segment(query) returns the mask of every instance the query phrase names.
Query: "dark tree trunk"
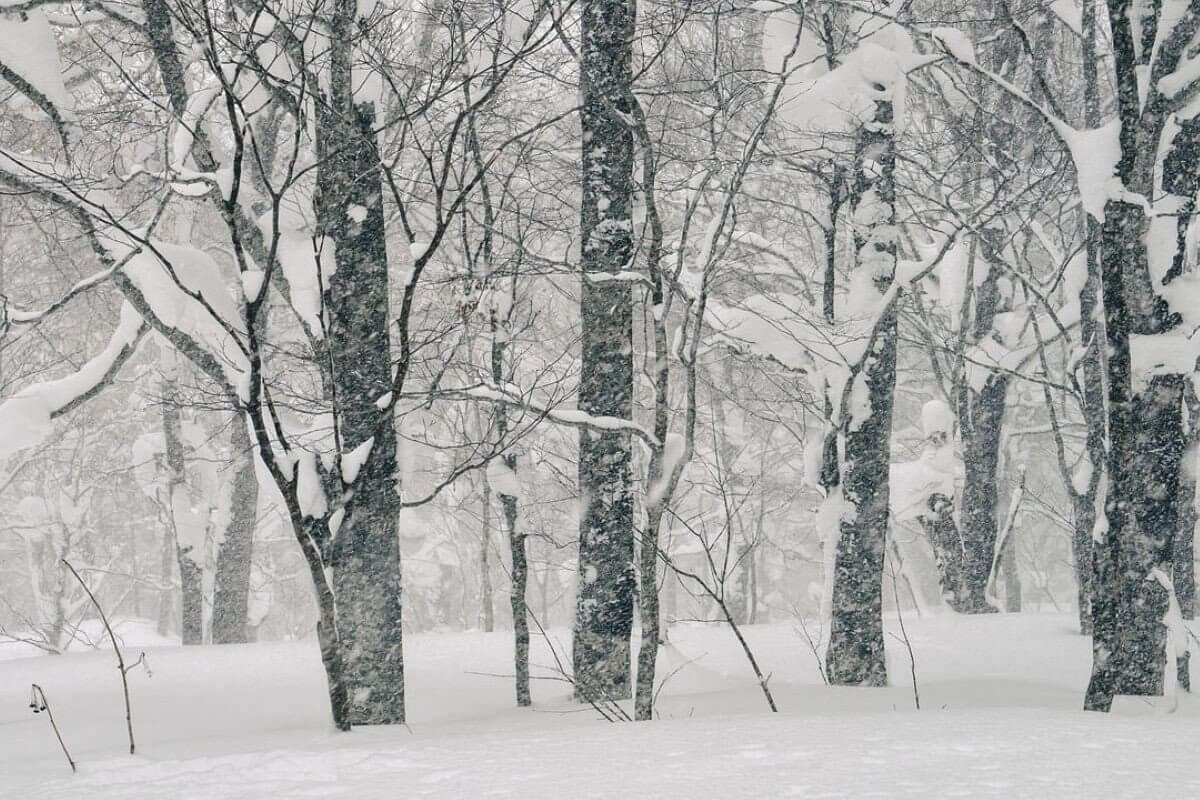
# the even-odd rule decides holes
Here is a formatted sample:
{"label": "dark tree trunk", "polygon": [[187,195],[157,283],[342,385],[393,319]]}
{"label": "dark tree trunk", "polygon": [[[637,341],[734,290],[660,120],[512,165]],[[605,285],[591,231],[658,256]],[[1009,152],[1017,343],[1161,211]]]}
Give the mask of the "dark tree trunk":
{"label": "dark tree trunk", "polygon": [[1185,445],[1183,429],[1183,375],[1154,376],[1136,395],[1133,390],[1129,335],[1164,329],[1171,323],[1153,297],[1140,293],[1130,273],[1146,269],[1145,237],[1147,222],[1142,207],[1111,199],[1106,206],[1102,254],[1108,356],[1109,442],[1108,472],[1110,483],[1106,502],[1107,530],[1095,549],[1093,670],[1085,701],[1085,709],[1108,711],[1115,694],[1151,695],[1162,694],[1167,642],[1163,620],[1169,605],[1168,591],[1154,576],[1155,571],[1170,576],[1173,542],[1177,526],[1178,477]]}
{"label": "dark tree trunk", "polygon": [[1093,633],[1092,604],[1092,537],[1096,519],[1096,498],[1094,493],[1088,494],[1073,494],[1073,518],[1072,553],[1074,561],[1077,584],[1077,606],[1081,634],[1087,636]]}
{"label": "dark tree trunk", "polygon": [[953,610],[961,611],[964,604],[962,570],[964,551],[962,539],[954,519],[954,508],[952,499],[940,493],[934,493],[929,498],[929,512],[921,516],[920,521],[933,550],[943,596]]}
{"label": "dark tree trunk", "polygon": [[[1170,602],[1169,585],[1178,520],[1179,475],[1185,448],[1184,411],[1186,376],[1178,374],[1137,375],[1131,358],[1130,335],[1159,335],[1174,330],[1182,321],[1156,293],[1150,271],[1147,235],[1150,221],[1140,201],[1109,198],[1104,210],[1101,249],[1108,356],[1107,365],[1109,450],[1108,457],[1107,531],[1095,548],[1093,667],[1084,709],[1108,711],[1115,694],[1161,694],[1166,662],[1166,630],[1163,621]],[[1110,0],[1108,6],[1120,128],[1120,157],[1116,175],[1130,193],[1148,198],[1154,189],[1164,126],[1173,110],[1171,99],[1158,92],[1158,77],[1175,70],[1198,23],[1195,9],[1187,8],[1154,47],[1148,47],[1160,22],[1156,3],[1144,7],[1150,17],[1142,16],[1141,48],[1136,41],[1130,0]],[[1170,175],[1163,188],[1172,192],[1183,175]],[[1150,78],[1144,99],[1141,89],[1141,70],[1149,70]],[[1095,13],[1089,2],[1084,12]]]}
{"label": "dark tree trunk", "polygon": [[[865,379],[870,406],[864,419],[850,419],[852,412],[844,396],[840,417],[844,445],[840,484],[847,511],[841,518],[835,558],[831,607],[832,620],[826,667],[830,683],[877,686],[887,685],[882,618],[882,581],[889,513],[889,470],[898,322],[894,303],[888,304],[876,323],[858,375],[851,375],[851,381]],[[875,121],[861,130],[855,156],[855,174],[850,196],[851,220],[870,220],[854,226],[855,270],[868,272],[875,289],[882,295],[894,279],[896,252],[893,227],[895,216],[893,109],[889,101],[877,101]]]}
{"label": "dark tree trunk", "polygon": [[[1092,537],[1097,517],[1098,491],[1104,478],[1106,438],[1104,371],[1097,310],[1100,302],[1102,229],[1098,220],[1087,214],[1085,221],[1085,247],[1087,275],[1080,293],[1080,339],[1086,351],[1082,362],[1083,380],[1083,408],[1087,432],[1085,453],[1090,469],[1085,487],[1076,487],[1072,475],[1070,488],[1074,506],[1073,555],[1078,588],[1077,603],[1081,634],[1089,636],[1093,633],[1093,611],[1092,607],[1094,566]],[[1096,37],[1096,0],[1083,0],[1081,21],[1083,36],[1082,70],[1085,126],[1090,129],[1098,127],[1101,120]]]}
{"label": "dark tree trunk", "polygon": [[871,365],[866,374],[872,411],[857,429],[845,434],[845,459],[842,470],[842,488],[845,504],[854,509],[853,520],[840,523],[834,577],[831,632],[826,665],[830,681],[835,684],[882,686],[887,684],[882,617],[882,585],[886,538],[889,519],[889,447],[896,353],[896,312],[888,311],[879,325],[876,345],[872,348]]}
{"label": "dark tree trunk", "polygon": [[211,628],[213,644],[244,643],[248,641],[247,621],[254,533],[257,521],[258,485],[250,436],[242,414],[237,413],[232,423],[231,452],[236,468],[232,477],[232,492],[230,517],[218,550],[214,587]]}
{"label": "dark tree trunk", "polygon": [[[513,622],[515,692],[518,707],[531,706],[529,651],[530,645],[527,598],[528,572],[527,547],[524,534],[519,528],[518,498],[507,494],[500,494],[502,519],[509,543],[511,559],[511,577],[510,602]],[[499,384],[508,379],[505,370],[508,336],[508,320],[500,321],[493,315],[491,326],[492,339],[491,366],[493,382]],[[493,412],[498,438],[502,441],[507,437],[509,429],[507,410],[503,404],[496,403]],[[507,469],[516,475],[517,461],[515,454],[507,454],[501,457]]]}
{"label": "dark tree trunk", "polygon": [[[369,455],[356,478],[350,509],[333,539],[331,558],[339,640],[343,649],[353,724],[399,724],[405,720],[401,609],[401,572],[398,529],[399,508],[395,428],[390,424],[380,426],[376,401],[392,389],[388,306],[389,288],[380,170],[373,104],[353,101],[350,70],[355,2],[340,0],[332,21],[329,102],[318,113],[318,227],[327,242],[332,243],[336,271],[325,290],[333,400],[341,451],[347,454],[374,436]],[[356,206],[367,210],[360,222],[349,212]]]}
{"label": "dark tree trunk", "polygon": [[[633,134],[623,116],[632,113],[628,99],[632,81],[632,45],[635,10],[632,0],[585,0],[582,11],[581,87],[583,103],[582,120],[581,305],[582,347],[578,408],[590,414],[630,419],[632,410],[632,292],[626,281],[592,281],[591,277],[627,269],[633,253],[631,212],[633,155]],[[631,435],[611,430],[583,430],[580,435],[579,480],[583,509],[580,522],[578,593],[573,642],[575,692],[578,699],[624,699],[631,695],[630,647],[635,595],[633,507],[630,485]]]}
{"label": "dark tree trunk", "polygon": [[969,389],[968,411],[965,419],[960,415],[965,473],[961,519],[964,550],[963,579],[964,583],[962,611],[969,613],[989,613],[997,610],[987,601],[986,592],[996,554],[999,453],[1006,395],[1009,379],[1006,374],[992,372],[979,392]]}
{"label": "dark tree trunk", "polygon": [[1195,619],[1195,531],[1197,516],[1195,507],[1197,484],[1195,472],[1196,466],[1196,448],[1200,446],[1200,404],[1192,387],[1184,386],[1187,411],[1187,448],[1184,455],[1191,463],[1185,463],[1180,471],[1177,510],[1178,527],[1173,545],[1172,558],[1173,563],[1172,580],[1182,617],[1187,620]]}
{"label": "dark tree trunk", "polygon": [[1169,603],[1168,590],[1152,575],[1157,569],[1165,578],[1171,575],[1173,542],[1178,525],[1176,499],[1179,491],[1178,479],[1185,445],[1182,416],[1184,378],[1178,374],[1154,378],[1145,390],[1135,393],[1133,398],[1134,456],[1130,466],[1136,486],[1133,527],[1125,541],[1123,580],[1126,605],[1119,621],[1125,628],[1118,693],[1139,695],[1162,694],[1167,641],[1164,621]]}
{"label": "dark tree trunk", "polygon": [[501,494],[502,507],[506,528],[508,532],[512,557],[510,601],[513,618],[514,644],[515,689],[518,706],[531,706],[529,661],[530,635],[528,621],[527,598],[528,566],[524,534],[518,530],[517,498]]}

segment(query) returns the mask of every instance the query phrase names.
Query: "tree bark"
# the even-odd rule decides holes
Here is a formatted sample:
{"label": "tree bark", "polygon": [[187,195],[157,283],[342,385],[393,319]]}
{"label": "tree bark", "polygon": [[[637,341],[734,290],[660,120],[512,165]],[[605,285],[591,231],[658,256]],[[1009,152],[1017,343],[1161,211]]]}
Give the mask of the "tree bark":
{"label": "tree bark", "polygon": [[481,487],[481,517],[482,521],[479,554],[480,568],[479,601],[480,607],[479,624],[484,632],[494,632],[495,618],[492,596],[493,592],[491,577],[489,550],[491,537],[491,490],[486,479],[480,481]]}
{"label": "tree bark", "polygon": [[[831,631],[825,667],[831,683],[873,686],[887,685],[882,616],[882,581],[889,513],[889,466],[897,340],[897,316],[894,303],[889,303],[875,323],[870,343],[860,365],[861,373],[850,375],[850,381],[865,380],[870,405],[863,418],[853,419],[844,397],[840,417],[843,444],[840,484],[846,510],[840,518],[834,568],[831,607]],[[876,101],[876,119],[860,132],[855,157],[855,173],[850,198],[854,226],[855,270],[868,271],[874,288],[882,295],[893,281],[896,267],[893,108],[890,101]]]}
{"label": "tree bark", "polygon": [[1094,493],[1080,495],[1073,493],[1073,521],[1072,548],[1077,584],[1077,608],[1081,635],[1091,636],[1093,631],[1092,606],[1092,537],[1096,519],[1096,498]]}
{"label": "tree bark", "polygon": [[1196,588],[1194,554],[1197,513],[1195,507],[1197,485],[1196,474],[1196,448],[1200,446],[1200,415],[1193,389],[1185,386],[1188,423],[1186,457],[1190,463],[1184,463],[1180,472],[1177,500],[1177,515],[1178,525],[1172,553],[1173,570],[1172,581],[1178,601],[1182,617],[1188,620],[1194,619]]}
{"label": "tree bark", "polygon": [[980,391],[967,390],[970,394],[968,418],[962,426],[965,476],[962,503],[962,534],[964,545],[964,562],[963,575],[965,600],[963,610],[969,613],[987,613],[997,611],[987,600],[986,591],[994,562],[997,530],[998,470],[1001,429],[1005,408],[1005,397],[1009,381],[1007,374],[991,373]]}
{"label": "tree bark", "polygon": [[179,535],[181,526],[191,524],[189,520],[182,518],[192,513],[192,504],[187,485],[185,449],[182,434],[180,414],[173,379],[168,379],[164,384],[162,413],[167,481],[166,501],[170,520],[175,534],[174,547],[180,576],[181,598],[181,640],[184,645],[203,644],[203,602],[202,569],[198,561],[194,543],[182,542]]}
{"label": "tree bark", "polygon": [[[399,724],[405,721],[401,607],[401,573],[398,527],[399,506],[395,428],[390,424],[380,427],[376,401],[391,390],[392,375],[389,327],[389,281],[383,210],[380,159],[376,142],[374,105],[354,99],[351,72],[355,0],[338,0],[330,21],[329,99],[317,109],[317,206],[319,231],[332,246],[337,269],[325,290],[333,399],[341,452],[351,452],[374,436],[370,454],[356,478],[351,509],[333,538],[331,553],[338,633],[343,648],[353,724]],[[365,210],[365,215],[350,213],[357,207]]]}
{"label": "tree bark", "polygon": [[933,550],[943,596],[950,607],[956,611],[962,611],[964,605],[962,569],[964,558],[964,549],[962,539],[954,519],[953,499],[940,493],[933,493],[929,498],[930,513],[921,515],[920,521]]}
{"label": "tree bark", "polygon": [[525,536],[517,527],[518,516],[516,498],[501,494],[502,507],[506,528],[508,532],[512,557],[510,601],[513,619],[514,640],[515,691],[518,706],[526,707],[531,705],[529,656],[530,636],[528,621],[527,596],[528,567]]}
{"label": "tree bark", "polygon": [[[1131,335],[1152,336],[1172,332],[1182,320],[1154,290],[1147,239],[1149,224],[1146,209],[1137,199],[1124,196],[1107,200],[1102,228],[1101,255],[1106,329],[1109,445],[1108,458],[1107,531],[1095,547],[1093,668],[1083,707],[1088,710],[1109,711],[1115,694],[1161,695],[1167,655],[1164,619],[1170,601],[1169,584],[1178,519],[1179,475],[1186,443],[1183,409],[1187,377],[1180,374],[1135,375],[1130,343]],[[1108,7],[1116,82],[1120,149],[1117,176],[1129,193],[1148,199],[1153,192],[1164,126],[1172,111],[1172,101],[1158,90],[1158,78],[1174,70],[1199,22],[1195,10],[1186,9],[1153,48],[1159,17],[1153,4],[1143,7],[1141,47],[1135,39],[1131,0],[1110,0]],[[1149,82],[1143,99],[1139,72],[1149,70]]]}
{"label": "tree bark", "polygon": [[[632,345],[632,293],[627,281],[590,281],[590,277],[627,269],[633,254],[631,209],[632,197],[633,135],[623,115],[632,113],[628,97],[632,83],[632,46],[635,9],[633,0],[584,0],[582,11],[581,86],[582,157],[581,260],[582,272],[581,302],[582,350],[578,407],[589,414],[631,419],[633,372]],[[629,698],[631,693],[630,647],[635,595],[633,506],[630,483],[631,455],[630,434],[618,431],[582,430],[580,435],[579,480],[583,509],[580,522],[578,591],[573,643],[575,694],[578,700]]]}
{"label": "tree bark", "polygon": [[[527,598],[528,586],[528,562],[525,535],[519,528],[518,497],[500,493],[502,519],[509,543],[511,562],[510,602],[513,622],[515,693],[518,707],[527,707],[531,705],[529,651],[530,641]],[[508,320],[498,320],[494,311],[490,323],[492,337],[491,366],[493,381],[498,385],[506,379],[505,364],[508,342]],[[502,442],[508,436],[509,424],[506,406],[496,402],[493,412],[498,439]],[[517,455],[509,453],[501,457],[507,469],[515,475],[517,468]]]}
{"label": "tree bark", "polygon": [[224,538],[218,549],[214,587],[211,632],[213,644],[242,643],[249,642],[247,624],[253,542],[257,518],[258,493],[259,489],[254,462],[254,453],[249,433],[242,413],[237,413],[233,419],[231,438],[231,455],[236,467],[232,475],[232,495],[229,521],[224,532]]}
{"label": "tree bark", "polygon": [[1169,604],[1168,592],[1151,574],[1157,569],[1170,576],[1172,543],[1177,525],[1178,478],[1184,447],[1182,407],[1184,379],[1179,375],[1155,375],[1142,390],[1134,394],[1129,334],[1147,331],[1153,321],[1135,312],[1156,306],[1145,302],[1130,309],[1128,272],[1145,268],[1146,215],[1140,206],[1112,199],[1106,206],[1102,254],[1108,359],[1109,456],[1107,466],[1110,483],[1106,504],[1107,529],[1094,551],[1093,642],[1093,670],[1085,700],[1085,710],[1109,711],[1115,694],[1153,695],[1162,693],[1166,654],[1166,630],[1162,622]]}

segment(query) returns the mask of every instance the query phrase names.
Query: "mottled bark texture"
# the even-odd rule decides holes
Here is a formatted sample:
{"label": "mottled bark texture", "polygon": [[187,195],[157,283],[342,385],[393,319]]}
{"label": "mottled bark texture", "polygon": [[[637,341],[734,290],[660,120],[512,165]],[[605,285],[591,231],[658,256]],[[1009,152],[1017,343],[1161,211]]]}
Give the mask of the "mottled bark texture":
{"label": "mottled bark texture", "polygon": [[1080,633],[1086,636],[1092,635],[1093,629],[1092,604],[1092,577],[1093,573],[1092,536],[1096,521],[1096,498],[1094,494],[1076,494],[1072,496],[1073,510],[1072,555],[1074,560],[1077,585],[1077,605]]}
{"label": "mottled bark texture", "polygon": [[[527,547],[524,534],[519,527],[518,497],[500,493],[502,521],[509,542],[511,562],[510,577],[511,582],[510,597],[514,638],[514,682],[517,705],[523,707],[531,706],[529,650],[530,640],[527,599],[528,569]],[[508,320],[497,320],[494,311],[490,324],[492,337],[491,366],[493,381],[498,384],[509,379],[505,366],[509,338],[507,334]],[[503,403],[496,403],[493,409],[494,421],[499,441],[504,441],[509,431],[507,408]],[[515,474],[518,466],[516,455],[510,453],[501,457],[506,467]]]}
{"label": "mottled bark texture", "polygon": [[1082,401],[1087,433],[1084,456],[1087,460],[1087,475],[1068,475],[1068,488],[1072,499],[1074,523],[1072,538],[1072,550],[1077,581],[1077,606],[1081,635],[1093,635],[1093,532],[1097,522],[1099,489],[1105,476],[1106,438],[1104,367],[1100,326],[1097,322],[1096,310],[1100,299],[1101,275],[1100,271],[1101,227],[1097,221],[1089,217],[1087,221],[1086,255],[1088,267],[1087,278],[1080,292],[1080,335],[1086,349],[1081,361],[1082,379]]}
{"label": "mottled bark texture", "polygon": [[954,518],[954,507],[952,498],[940,493],[932,493],[928,499],[929,511],[920,517],[921,525],[931,545],[943,595],[948,605],[956,611],[962,611],[964,603],[962,571],[964,556],[963,542]]}
{"label": "mottled bark texture", "polygon": [[231,482],[231,506],[223,540],[218,549],[214,588],[211,627],[212,642],[216,644],[248,642],[247,623],[253,541],[257,519],[258,485],[254,464],[254,455],[249,433],[242,414],[238,413],[233,420],[231,436],[231,457],[234,467],[226,477]]}
{"label": "mottled bark texture", "polygon": [[[633,152],[633,135],[625,119],[632,112],[628,99],[632,78],[632,43],[635,12],[633,0],[586,0],[582,7],[581,87],[582,93],[581,323],[582,345],[578,407],[589,414],[630,419],[632,411],[632,293],[627,281],[589,281],[590,276],[627,270],[633,253],[631,215]],[[628,698],[631,694],[630,645],[635,596],[633,508],[630,483],[631,442],[629,433],[610,430],[581,430],[578,468],[581,506],[577,603],[573,642],[575,694],[581,700]]]}
{"label": "mottled bark texture", "polygon": [[[405,716],[401,616],[401,572],[398,531],[396,436],[393,425],[380,425],[376,400],[391,390],[391,374],[388,306],[389,282],[375,113],[372,103],[357,103],[352,93],[351,68],[355,2],[339,0],[331,18],[330,87],[327,99],[317,109],[317,204],[319,232],[332,247],[337,270],[325,288],[333,401],[342,453],[350,452],[374,436],[371,453],[357,477],[350,509],[332,541],[330,554],[337,613],[337,632],[344,655],[353,724],[403,724]],[[350,213],[354,207],[365,209],[365,215]]]}
{"label": "mottled bark texture", "polygon": [[[1085,350],[1081,365],[1083,374],[1082,391],[1083,408],[1087,432],[1085,453],[1089,471],[1085,487],[1076,487],[1073,474],[1069,476],[1068,485],[1073,501],[1074,521],[1072,548],[1077,580],[1077,607],[1081,634],[1090,636],[1093,632],[1092,600],[1094,567],[1092,537],[1098,512],[1097,503],[1106,460],[1106,436],[1104,368],[1098,310],[1101,299],[1101,255],[1102,231],[1099,221],[1088,214],[1085,223],[1085,248],[1087,275],[1080,293],[1080,338]],[[1096,0],[1084,0],[1081,19],[1083,38],[1082,59],[1084,122],[1088,128],[1098,127],[1101,119],[1101,103],[1096,46]]]}
{"label": "mottled bark texture", "polygon": [[[869,409],[857,409],[858,419],[845,401],[841,410],[842,465],[840,481],[846,510],[840,522],[833,577],[830,638],[825,665],[831,684],[881,686],[887,683],[882,616],[882,581],[889,513],[889,466],[897,339],[896,305],[889,302],[876,322],[858,372],[850,380],[865,380],[869,396]],[[855,156],[855,170],[850,199],[857,270],[869,272],[873,286],[882,295],[892,283],[896,266],[893,111],[890,101],[877,101],[875,119],[861,130]]]}
{"label": "mottled bark texture", "polygon": [[1194,619],[1196,590],[1194,552],[1197,513],[1195,507],[1197,486],[1196,465],[1197,449],[1200,445],[1200,403],[1191,384],[1184,387],[1187,411],[1187,447],[1185,451],[1186,460],[1180,472],[1177,499],[1177,531],[1172,551],[1173,567],[1172,581],[1183,619]]}
{"label": "mottled bark texture", "polygon": [[[960,510],[960,526],[963,545],[962,602],[959,610],[968,613],[989,613],[997,610],[987,601],[987,589],[997,555],[999,460],[1002,432],[1010,375],[997,371],[989,371],[978,389],[971,385],[964,359],[958,371],[957,413],[965,471]],[[1001,232],[995,229],[980,231],[973,244],[974,269],[984,271],[983,279],[970,295],[970,324],[966,332],[973,345],[992,335],[995,318],[1001,309],[999,280],[1004,271],[1001,259]]]}
{"label": "mottled bark texture", "polygon": [[192,521],[185,516],[192,514],[192,504],[187,484],[185,447],[182,434],[181,418],[174,380],[165,381],[162,414],[167,476],[165,500],[174,539],[174,549],[180,577],[182,619],[181,624],[181,638],[184,645],[203,644],[203,601],[202,568],[196,559],[200,554],[195,552],[194,543],[181,540],[180,533],[181,526],[190,526]]}
{"label": "mottled bark texture", "polygon": [[986,592],[996,552],[999,454],[1006,395],[1009,382],[1008,374],[991,373],[979,392],[967,387],[966,411],[960,418],[965,476],[962,498],[961,526],[964,549],[962,611],[969,613],[984,613],[997,611],[986,599]]}
{"label": "mottled bark texture", "polygon": [[[525,534],[518,529],[517,498],[507,495],[501,495],[504,522],[509,538],[511,554],[511,584],[510,597],[514,634],[515,693],[518,706],[526,707],[531,705],[529,653],[530,645],[527,600],[528,567]],[[515,459],[509,468],[515,468]]]}
{"label": "mottled bark texture", "polygon": [[[1124,197],[1107,200],[1102,228],[1101,253],[1107,353],[1109,487],[1105,507],[1107,529],[1095,548],[1093,668],[1084,704],[1086,709],[1108,711],[1115,694],[1153,695],[1162,693],[1166,658],[1166,629],[1162,622],[1171,598],[1159,577],[1169,578],[1178,518],[1179,476],[1186,439],[1184,424],[1185,376],[1177,374],[1136,375],[1131,355],[1130,336],[1163,334],[1174,330],[1182,321],[1156,292],[1150,270],[1147,236],[1149,225],[1145,207],[1136,199]],[[1159,92],[1159,79],[1173,71],[1200,26],[1200,9],[1189,6],[1165,31],[1159,31],[1156,4],[1144,4],[1140,37],[1135,37],[1132,0],[1108,0],[1120,132],[1120,154],[1116,173],[1129,193],[1149,197],[1154,189],[1163,130],[1178,101]],[[1139,71],[1149,68],[1149,82],[1140,79]],[[1138,88],[1146,85],[1145,101]]]}

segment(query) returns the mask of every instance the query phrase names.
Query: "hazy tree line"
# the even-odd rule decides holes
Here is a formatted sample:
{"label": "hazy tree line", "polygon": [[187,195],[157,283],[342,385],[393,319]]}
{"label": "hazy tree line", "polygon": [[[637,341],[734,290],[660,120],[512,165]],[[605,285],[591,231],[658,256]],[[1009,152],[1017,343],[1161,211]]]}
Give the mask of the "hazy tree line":
{"label": "hazy tree line", "polygon": [[146,619],[190,645],[306,636],[315,625],[336,725],[404,722],[404,630],[512,627],[516,703],[530,705],[530,636],[570,624],[572,652],[561,654],[576,697],[610,715],[652,718],[658,653],[676,620],[729,624],[775,705],[740,626],[799,617],[831,684],[885,685],[884,607],[969,614],[1072,609],[1095,648],[1085,707],[1107,711],[1115,694],[1162,694],[1170,658],[1187,667],[1181,620],[1193,616],[1196,429],[1193,216],[1200,164],[1200,7],[1176,1],[941,0],[669,3],[626,0],[286,0],[76,2],[29,0],[0,7],[0,288],[6,300],[0,355],[2,481],[0,619],[7,636],[58,653],[85,634],[86,603],[58,564],[70,558],[116,615]]}

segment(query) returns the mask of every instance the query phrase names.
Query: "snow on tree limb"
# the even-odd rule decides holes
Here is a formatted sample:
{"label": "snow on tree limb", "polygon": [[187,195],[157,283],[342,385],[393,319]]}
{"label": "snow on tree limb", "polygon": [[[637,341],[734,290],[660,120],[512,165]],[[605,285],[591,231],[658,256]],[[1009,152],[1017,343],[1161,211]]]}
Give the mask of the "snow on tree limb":
{"label": "snow on tree limb", "polygon": [[65,149],[69,147],[70,140],[75,122],[72,99],[66,89],[54,36],[44,13],[39,8],[17,12],[0,8],[0,76],[22,95],[48,115],[55,124]]}
{"label": "snow on tree limb", "polygon": [[438,392],[442,396],[502,403],[534,413],[552,422],[570,427],[592,430],[619,431],[626,432],[641,440],[652,449],[662,446],[652,432],[637,423],[627,419],[609,416],[593,415],[581,410],[552,408],[531,401],[510,390],[493,385],[481,384],[457,389],[443,389]]}
{"label": "snow on tree limb", "polygon": [[5,459],[17,452],[40,443],[51,432],[50,421],[67,413],[97,394],[108,385],[133,354],[149,327],[131,304],[127,302],[122,305],[119,324],[106,347],[75,372],[61,378],[36,383],[23,389],[0,404],[0,459]]}

